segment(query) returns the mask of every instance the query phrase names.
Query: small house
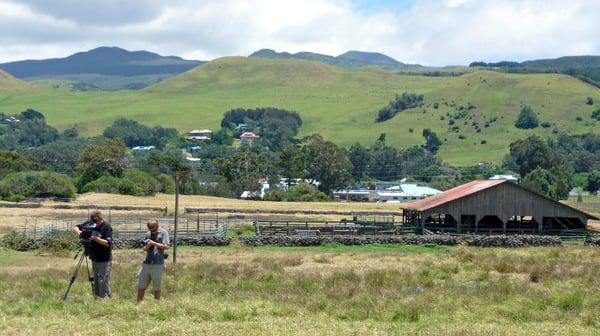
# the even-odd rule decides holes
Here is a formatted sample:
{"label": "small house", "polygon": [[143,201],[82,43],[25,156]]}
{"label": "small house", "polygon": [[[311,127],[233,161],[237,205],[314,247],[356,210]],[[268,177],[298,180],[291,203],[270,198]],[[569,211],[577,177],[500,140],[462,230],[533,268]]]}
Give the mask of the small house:
{"label": "small house", "polygon": [[257,133],[251,132],[244,132],[240,135],[240,139],[242,143],[242,144],[246,144],[250,145],[257,139],[261,137],[256,134]]}
{"label": "small house", "polygon": [[202,129],[204,130],[194,130],[187,132],[187,140],[192,141],[206,141],[212,139],[212,131],[207,129]]}

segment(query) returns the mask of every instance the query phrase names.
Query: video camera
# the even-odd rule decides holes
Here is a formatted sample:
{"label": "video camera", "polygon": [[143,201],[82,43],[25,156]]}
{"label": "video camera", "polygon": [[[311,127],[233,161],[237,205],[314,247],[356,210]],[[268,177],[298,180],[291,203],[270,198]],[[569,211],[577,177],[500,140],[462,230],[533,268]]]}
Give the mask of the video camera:
{"label": "video camera", "polygon": [[[146,245],[151,241],[152,241],[156,242],[158,237],[158,231],[154,232],[151,232],[150,238],[146,239],[143,240],[142,243],[144,246]],[[163,250],[164,259],[167,259],[169,255],[168,256],[168,252],[164,251]],[[151,248],[154,249],[154,247]]]}
{"label": "video camera", "polygon": [[80,244],[84,249],[86,255],[90,255],[91,247],[91,243],[90,238],[98,233],[94,230],[96,228],[96,224],[88,221],[83,223],[79,226],[81,232],[79,236],[79,242]]}

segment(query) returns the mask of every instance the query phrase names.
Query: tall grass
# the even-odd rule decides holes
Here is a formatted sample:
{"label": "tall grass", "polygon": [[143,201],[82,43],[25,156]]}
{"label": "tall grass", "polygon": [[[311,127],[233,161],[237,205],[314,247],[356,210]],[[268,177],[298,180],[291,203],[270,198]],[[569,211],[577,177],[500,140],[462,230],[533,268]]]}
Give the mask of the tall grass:
{"label": "tall grass", "polygon": [[[596,290],[600,281],[600,252],[594,249],[578,246],[563,248],[537,248],[510,250],[469,248],[465,247],[434,253],[330,253],[320,250],[295,252],[263,251],[259,249],[203,249],[197,256],[192,249],[183,250],[182,262],[175,267],[169,265],[164,282],[163,301],[156,303],[150,299],[139,305],[135,303],[135,276],[141,257],[132,251],[117,252],[113,272],[113,299],[105,301],[94,301],[84,277],[78,280],[68,301],[59,300],[75,261],[63,258],[0,250],[0,322],[3,326],[1,334],[168,334],[193,335],[197,334],[300,335],[310,334],[489,335],[521,335],[548,334],[595,335],[600,324],[600,293]],[[534,282],[531,274],[537,274]]]}

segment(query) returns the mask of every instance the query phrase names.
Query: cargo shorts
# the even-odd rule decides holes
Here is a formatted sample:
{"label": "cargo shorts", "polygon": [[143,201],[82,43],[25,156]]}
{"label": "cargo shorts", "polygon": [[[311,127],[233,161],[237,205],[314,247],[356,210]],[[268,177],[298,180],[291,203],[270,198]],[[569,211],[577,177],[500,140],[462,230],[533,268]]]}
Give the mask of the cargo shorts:
{"label": "cargo shorts", "polygon": [[151,281],[152,283],[154,291],[161,290],[161,284],[165,269],[165,264],[147,264],[143,263],[138,273],[137,286],[138,289],[147,289]]}

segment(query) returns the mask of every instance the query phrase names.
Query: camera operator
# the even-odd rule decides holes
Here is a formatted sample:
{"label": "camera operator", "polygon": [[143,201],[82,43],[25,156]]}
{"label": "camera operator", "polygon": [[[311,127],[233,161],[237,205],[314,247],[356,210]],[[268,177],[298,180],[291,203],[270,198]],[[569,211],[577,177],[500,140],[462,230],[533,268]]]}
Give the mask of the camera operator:
{"label": "camera operator", "polygon": [[111,297],[110,279],[112,252],[112,226],[104,221],[99,211],[94,211],[90,213],[90,219],[76,226],[73,230],[81,240],[84,240],[84,245],[85,251],[91,259],[93,272],[94,284],[94,295],[99,298]]}
{"label": "camera operator", "polygon": [[149,220],[147,223],[148,231],[143,242],[143,250],[147,253],[138,274],[138,279],[137,286],[138,290],[137,297],[138,303],[144,299],[145,292],[151,281],[153,284],[154,298],[160,301],[161,291],[161,284],[165,268],[165,259],[168,255],[164,252],[169,248],[169,236],[167,231],[159,227],[159,222],[156,220]]}

